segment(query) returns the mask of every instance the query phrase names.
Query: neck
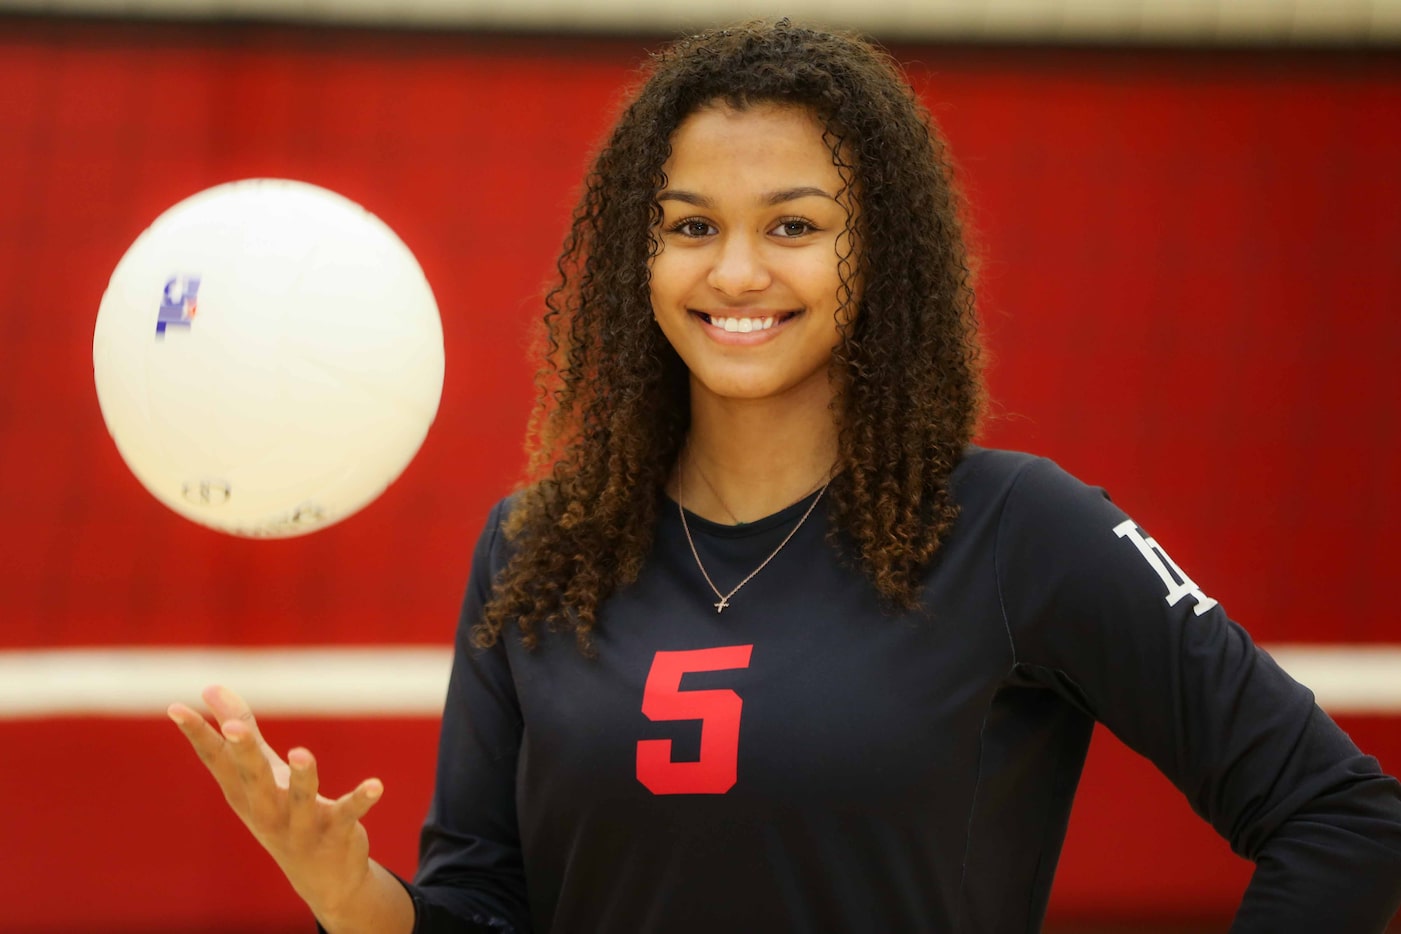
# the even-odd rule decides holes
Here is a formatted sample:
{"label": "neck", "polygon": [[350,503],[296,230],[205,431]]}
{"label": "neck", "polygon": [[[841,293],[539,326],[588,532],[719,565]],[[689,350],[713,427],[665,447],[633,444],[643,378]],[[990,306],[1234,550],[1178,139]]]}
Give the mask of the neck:
{"label": "neck", "polygon": [[837,430],[832,411],[824,404],[780,411],[773,404],[711,399],[693,402],[690,434],[670,490],[689,511],[716,522],[728,524],[753,521],[781,510],[818,489],[829,479],[837,453]]}

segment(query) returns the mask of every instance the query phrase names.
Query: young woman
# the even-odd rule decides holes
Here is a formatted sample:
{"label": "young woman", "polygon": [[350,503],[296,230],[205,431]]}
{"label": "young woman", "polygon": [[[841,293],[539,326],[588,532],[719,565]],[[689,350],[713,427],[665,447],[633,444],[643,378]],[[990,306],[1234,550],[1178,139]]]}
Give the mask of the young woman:
{"label": "young woman", "polygon": [[493,510],[475,555],[442,727],[437,783],[415,884],[403,884],[371,860],[360,819],[382,791],[372,779],[336,802],[319,797],[312,754],[293,748],[285,764],[263,741],[245,704],[224,688],[206,693],[221,731],[179,704],[170,710],[240,815],[330,931],[907,931],[1024,932],[1038,929],[1094,720],[1153,760],[1257,871],[1237,915],[1238,932],[1380,932],[1401,901],[1401,792],[1139,527],[1106,498],[1042,459],[970,446],[980,402],[975,312],[943,146],[897,68],[867,43],[778,22],[692,36],[660,56],[590,172],[550,299],[530,484]]}

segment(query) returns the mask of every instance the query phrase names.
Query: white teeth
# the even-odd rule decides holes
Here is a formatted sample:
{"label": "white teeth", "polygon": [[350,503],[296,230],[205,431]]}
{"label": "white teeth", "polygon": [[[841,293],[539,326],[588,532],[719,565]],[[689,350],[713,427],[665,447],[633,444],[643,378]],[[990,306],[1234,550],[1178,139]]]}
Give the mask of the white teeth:
{"label": "white teeth", "polygon": [[731,333],[748,333],[758,330],[766,330],[774,326],[775,320],[772,316],[755,318],[748,317],[738,318],[730,318],[715,316],[710,316],[711,325]]}

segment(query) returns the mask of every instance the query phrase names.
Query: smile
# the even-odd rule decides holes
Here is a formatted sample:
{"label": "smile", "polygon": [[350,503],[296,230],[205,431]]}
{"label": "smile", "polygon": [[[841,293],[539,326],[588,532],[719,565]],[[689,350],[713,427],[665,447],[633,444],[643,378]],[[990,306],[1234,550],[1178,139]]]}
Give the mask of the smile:
{"label": "smile", "polygon": [[730,333],[749,333],[768,330],[779,324],[796,316],[797,312],[787,312],[774,315],[740,317],[713,315],[702,312],[695,312],[708,326]]}

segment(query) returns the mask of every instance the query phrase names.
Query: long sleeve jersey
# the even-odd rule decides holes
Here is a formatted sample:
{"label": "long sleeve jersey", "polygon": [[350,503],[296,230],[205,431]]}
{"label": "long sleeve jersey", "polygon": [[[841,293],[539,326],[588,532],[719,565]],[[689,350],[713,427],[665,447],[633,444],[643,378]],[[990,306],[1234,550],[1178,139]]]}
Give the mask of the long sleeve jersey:
{"label": "long sleeve jersey", "polygon": [[[642,574],[602,604],[594,658],[580,654],[570,633],[549,633],[529,652],[509,632],[493,649],[476,650],[469,638],[510,548],[500,529],[506,503],[493,510],[474,557],[442,726],[435,795],[423,830],[420,869],[412,886],[419,934],[481,930],[527,932],[937,932],[1023,934],[1039,930],[1093,725],[1097,720],[1154,763],[1236,852],[1257,863],[1233,932],[1378,933],[1401,904],[1401,791],[1181,568],[1104,494],[1040,458],[971,448],[950,479],[960,516],[923,578],[919,609],[893,612],[831,542],[821,502],[784,548],[719,611],[687,542],[675,502],[666,501]],[[795,527],[810,499],[751,525],[726,526],[687,516],[699,558],[722,592],[754,570]]]}

